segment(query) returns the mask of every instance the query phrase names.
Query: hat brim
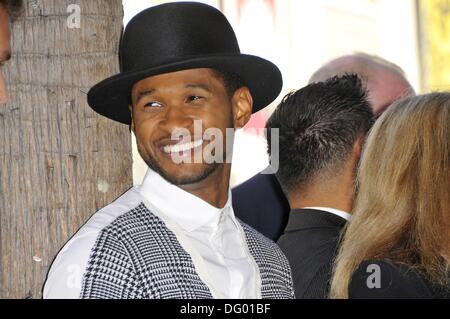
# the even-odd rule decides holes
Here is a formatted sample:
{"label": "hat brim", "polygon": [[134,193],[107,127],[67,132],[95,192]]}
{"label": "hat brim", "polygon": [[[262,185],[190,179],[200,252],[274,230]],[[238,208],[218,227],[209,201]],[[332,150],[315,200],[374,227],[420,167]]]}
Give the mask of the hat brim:
{"label": "hat brim", "polygon": [[240,54],[226,55],[199,56],[187,58],[182,61],[176,61],[155,67],[132,72],[121,73],[106,79],[92,87],[88,93],[88,105],[98,113],[115,121],[125,124],[131,124],[131,116],[129,108],[131,101],[131,91],[134,84],[148,77],[157,75],[167,73],[196,68],[210,68],[217,69],[238,74],[249,89],[253,98],[253,113],[257,112],[267,106],[277,98],[281,91],[283,83],[281,73],[277,67],[271,62],[256,56]]}

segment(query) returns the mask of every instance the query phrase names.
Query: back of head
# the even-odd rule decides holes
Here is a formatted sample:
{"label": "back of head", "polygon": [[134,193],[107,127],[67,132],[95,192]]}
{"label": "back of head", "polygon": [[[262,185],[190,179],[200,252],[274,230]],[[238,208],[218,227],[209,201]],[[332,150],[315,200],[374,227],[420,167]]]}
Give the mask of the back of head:
{"label": "back of head", "polygon": [[325,81],[334,76],[340,76],[353,73],[358,75],[362,80],[369,94],[369,99],[372,105],[374,113],[378,115],[385,111],[389,105],[399,98],[407,96],[414,95],[414,90],[406,78],[404,71],[397,65],[377,56],[360,53],[349,55],[339,57],[330,61],[316,71],[310,79],[310,83]]}
{"label": "back of head", "polygon": [[406,264],[419,270],[434,282],[445,284],[448,274],[446,268],[450,263],[445,261],[444,256],[450,257],[450,186],[450,93],[435,93],[403,99],[393,104],[375,124],[368,138],[363,153],[358,178],[358,193],[351,223],[346,231],[336,265],[336,271],[332,287],[333,297],[346,297],[348,284],[352,273],[361,262],[371,259],[386,259],[394,262]]}
{"label": "back of head", "polygon": [[[337,174],[344,166],[352,151],[355,142],[369,130],[373,122],[373,115],[360,80],[356,75],[348,75],[341,77],[335,77],[324,82],[315,83],[286,96],[269,120],[267,125],[268,129],[279,129],[279,169],[276,175],[288,197],[290,193],[300,189],[313,180]],[[271,153],[271,134],[268,134],[269,153]]]}
{"label": "back of head", "polygon": [[310,78],[309,83],[322,82],[335,76],[340,76],[351,73],[356,74],[364,81],[367,81],[374,69],[380,68],[384,68],[397,75],[405,78],[404,71],[397,65],[377,56],[363,53],[354,53],[356,54],[347,55],[339,57],[328,62],[316,71]]}

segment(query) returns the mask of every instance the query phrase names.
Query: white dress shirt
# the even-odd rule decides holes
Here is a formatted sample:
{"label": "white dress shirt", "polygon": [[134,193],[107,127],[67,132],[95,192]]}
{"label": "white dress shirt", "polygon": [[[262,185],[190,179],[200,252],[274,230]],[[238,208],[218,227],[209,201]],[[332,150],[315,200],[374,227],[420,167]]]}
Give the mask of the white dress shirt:
{"label": "white dress shirt", "polygon": [[352,221],[351,220],[352,215],[347,212],[340,210],[332,208],[326,207],[306,207],[303,209],[309,209],[325,211],[338,216],[348,221]]}
{"label": "white dress shirt", "polygon": [[229,190],[228,200],[224,208],[219,209],[197,197],[169,183],[158,174],[149,169],[139,191],[146,200],[146,204],[153,213],[165,222],[166,226],[174,233],[181,245],[190,255],[199,276],[209,288],[214,298],[249,299],[256,299],[261,298],[259,269],[248,250],[244,232],[236,218],[231,203],[231,191]]}

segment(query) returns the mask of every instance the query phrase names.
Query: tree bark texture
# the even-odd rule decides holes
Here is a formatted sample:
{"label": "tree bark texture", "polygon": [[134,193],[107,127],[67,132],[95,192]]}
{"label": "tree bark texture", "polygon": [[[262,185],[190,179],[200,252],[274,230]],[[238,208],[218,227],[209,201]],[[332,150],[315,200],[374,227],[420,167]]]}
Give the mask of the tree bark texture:
{"label": "tree bark texture", "polygon": [[[12,26],[12,59],[5,68],[4,72],[12,102],[0,106],[0,298],[40,298],[43,284],[49,267],[55,256],[64,244],[93,213],[118,197],[132,185],[132,158],[130,132],[127,126],[115,123],[98,115],[87,106],[86,94],[90,87],[99,81],[118,72],[118,51],[123,13],[121,0],[26,0],[24,13]],[[67,22],[73,12],[66,12],[70,4],[77,4],[81,10],[80,28],[69,28]]]}

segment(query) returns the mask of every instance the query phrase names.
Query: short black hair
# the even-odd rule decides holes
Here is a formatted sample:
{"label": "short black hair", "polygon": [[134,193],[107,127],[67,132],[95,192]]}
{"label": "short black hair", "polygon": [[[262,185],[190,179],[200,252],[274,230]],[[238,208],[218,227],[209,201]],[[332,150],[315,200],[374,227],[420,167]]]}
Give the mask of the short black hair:
{"label": "short black hair", "polygon": [[272,151],[271,130],[275,128],[279,128],[279,169],[276,175],[285,193],[295,191],[302,187],[313,178],[324,173],[336,173],[348,159],[355,143],[360,136],[365,136],[372,126],[374,121],[373,113],[365,90],[362,85],[361,80],[357,75],[351,74],[340,77],[334,77],[324,82],[314,83],[302,89],[287,95],[270,118],[267,124],[267,133],[269,155]]}
{"label": "short black hair", "polygon": [[236,73],[228,71],[222,70],[215,68],[217,69],[213,69],[217,76],[223,81],[229,98],[231,98],[238,89],[247,85],[245,83],[241,76]]}
{"label": "short black hair", "polygon": [[23,1],[21,0],[0,0],[0,6],[4,6],[5,7],[7,11],[11,21],[13,21],[21,14],[23,5]]}

